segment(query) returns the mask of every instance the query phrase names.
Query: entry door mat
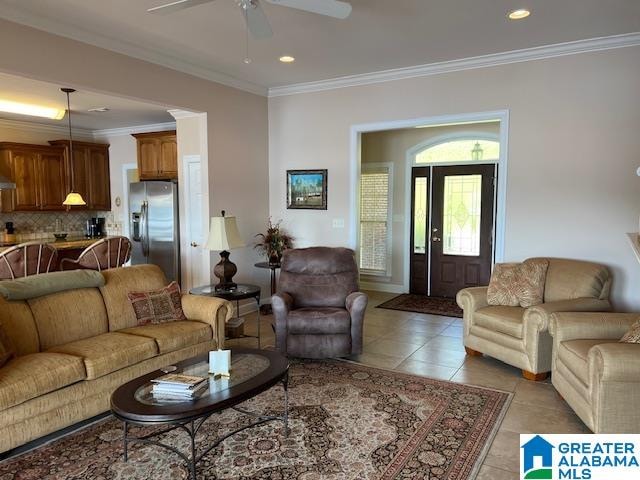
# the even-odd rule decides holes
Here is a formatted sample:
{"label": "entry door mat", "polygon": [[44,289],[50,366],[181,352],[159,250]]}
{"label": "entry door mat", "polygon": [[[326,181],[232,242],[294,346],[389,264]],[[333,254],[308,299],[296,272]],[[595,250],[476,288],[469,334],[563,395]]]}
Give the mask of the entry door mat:
{"label": "entry door mat", "polygon": [[[206,456],[197,466],[197,479],[223,480],[246,479],[398,480],[402,479],[467,480],[475,478],[509,405],[511,394],[496,390],[437,380],[340,361],[304,361],[291,364],[289,389],[291,433],[284,437],[282,422],[275,421],[244,431],[229,438]],[[112,416],[46,445],[0,463],[0,477],[4,480],[32,479],[169,480],[188,478],[188,471],[179,456],[157,447],[132,442],[129,447],[129,462],[123,462],[122,424]],[[201,429],[196,443],[203,445],[253,420],[230,409],[209,418]],[[279,385],[241,405],[248,410],[279,414],[283,405],[283,389]],[[161,440],[184,451],[189,449],[188,435],[178,429],[162,435]],[[132,434],[150,433],[151,427],[130,427]]]}
{"label": "entry door mat", "polygon": [[420,313],[438,315],[461,318],[463,317],[463,311],[457,304],[455,299],[439,297],[431,297],[422,295],[410,294],[402,294],[377,306],[377,308],[406,311]]}

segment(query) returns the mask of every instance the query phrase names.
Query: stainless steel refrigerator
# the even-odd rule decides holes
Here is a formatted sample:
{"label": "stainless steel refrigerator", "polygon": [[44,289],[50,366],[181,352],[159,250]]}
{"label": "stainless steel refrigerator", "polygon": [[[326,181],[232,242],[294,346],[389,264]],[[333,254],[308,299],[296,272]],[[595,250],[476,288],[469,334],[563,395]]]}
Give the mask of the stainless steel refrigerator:
{"label": "stainless steel refrigerator", "polygon": [[164,181],[148,181],[129,184],[130,235],[132,242],[131,264],[154,264],[159,266],[164,272],[169,281],[180,281],[180,264],[177,183]]}

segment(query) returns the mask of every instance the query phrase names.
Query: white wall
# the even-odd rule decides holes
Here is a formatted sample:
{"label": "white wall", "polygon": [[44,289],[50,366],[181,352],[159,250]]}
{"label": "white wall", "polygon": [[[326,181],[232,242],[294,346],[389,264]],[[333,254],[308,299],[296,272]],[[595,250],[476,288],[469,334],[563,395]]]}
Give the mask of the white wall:
{"label": "white wall", "polygon": [[[352,213],[350,193],[355,184],[350,176],[350,126],[357,124],[443,115],[508,109],[510,113],[505,252],[506,261],[541,255],[585,259],[606,263],[614,273],[613,300],[618,309],[640,309],[640,268],[625,238],[625,232],[637,231],[640,208],[640,180],[634,173],[640,161],[640,99],[638,83],[640,76],[640,46],[583,54],[314,93],[271,98],[269,102],[269,144],[270,212],[275,219],[281,218],[298,239],[298,245],[350,245],[349,217]],[[328,168],[328,208],[326,212],[285,210],[286,169]],[[332,229],[332,218],[345,218],[345,229]]]}

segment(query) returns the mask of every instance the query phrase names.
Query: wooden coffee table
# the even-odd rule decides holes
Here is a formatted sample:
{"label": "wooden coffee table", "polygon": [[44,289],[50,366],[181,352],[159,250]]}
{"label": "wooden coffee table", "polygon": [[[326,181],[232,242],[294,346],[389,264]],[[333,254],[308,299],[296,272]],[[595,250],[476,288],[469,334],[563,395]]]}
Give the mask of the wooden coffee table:
{"label": "wooden coffee table", "polygon": [[[169,366],[132,380],[118,388],[111,396],[111,409],[115,417],[123,421],[124,460],[128,461],[128,443],[133,442],[140,442],[165,448],[180,456],[187,463],[191,479],[196,480],[196,465],[206,455],[227,438],[246,429],[271,421],[278,420],[283,422],[285,435],[289,434],[288,423],[288,360],[278,352],[241,348],[231,350],[231,377],[226,379],[210,377],[209,387],[196,398],[187,400],[181,399],[172,400],[154,398],[151,392],[152,385],[151,380],[163,375],[168,371],[173,371]],[[253,423],[233,431],[200,448],[196,446],[195,437],[200,428],[210,416],[228,408],[233,408],[239,412],[257,418]],[[284,388],[284,408],[282,416],[264,415],[242,409],[237,405],[269,389],[280,382]],[[199,376],[208,376],[208,353],[176,364],[176,371]],[[158,436],[176,429],[184,431],[190,438],[191,449],[187,454],[172,446],[161,442]],[[142,426],[157,426],[161,428],[148,435],[138,437],[130,435],[128,426],[132,424]]]}

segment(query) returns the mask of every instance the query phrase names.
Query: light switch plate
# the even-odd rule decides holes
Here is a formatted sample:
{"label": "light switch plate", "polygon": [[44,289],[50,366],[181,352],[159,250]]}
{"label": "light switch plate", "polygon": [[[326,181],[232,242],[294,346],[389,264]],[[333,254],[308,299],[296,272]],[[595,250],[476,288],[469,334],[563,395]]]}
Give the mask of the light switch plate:
{"label": "light switch plate", "polygon": [[345,222],[343,218],[334,218],[332,221],[332,227],[335,228],[344,228],[345,226]]}

